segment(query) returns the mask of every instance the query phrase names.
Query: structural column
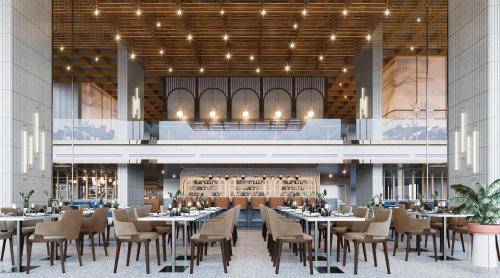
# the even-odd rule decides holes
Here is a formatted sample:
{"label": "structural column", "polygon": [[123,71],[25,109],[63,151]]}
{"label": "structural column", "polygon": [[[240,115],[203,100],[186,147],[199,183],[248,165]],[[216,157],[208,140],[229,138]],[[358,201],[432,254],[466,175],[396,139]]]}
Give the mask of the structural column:
{"label": "structural column", "polygon": [[50,0],[32,1],[12,1],[0,1],[0,131],[0,207],[9,207],[15,202],[19,208],[22,203],[18,192],[28,192],[34,189],[34,194],[29,201],[39,204],[46,204],[45,191],[51,192],[52,176],[52,37],[52,4]]}
{"label": "structural column", "polygon": [[[448,33],[449,41],[448,64],[448,164],[449,184],[461,183],[469,185],[476,181],[488,183],[500,178],[500,108],[500,13],[500,0],[479,0],[475,1],[461,0],[449,1],[448,13],[449,23]],[[450,190],[450,197],[454,197],[454,192]]]}
{"label": "structural column", "polygon": [[[144,140],[144,71],[142,65],[137,59],[131,59],[125,46],[119,44],[117,52],[118,68],[118,99],[117,103],[118,117],[120,121],[120,125],[118,137],[121,140]],[[139,205],[144,203],[144,169],[142,164],[117,164],[118,191],[118,202],[123,206]]]}

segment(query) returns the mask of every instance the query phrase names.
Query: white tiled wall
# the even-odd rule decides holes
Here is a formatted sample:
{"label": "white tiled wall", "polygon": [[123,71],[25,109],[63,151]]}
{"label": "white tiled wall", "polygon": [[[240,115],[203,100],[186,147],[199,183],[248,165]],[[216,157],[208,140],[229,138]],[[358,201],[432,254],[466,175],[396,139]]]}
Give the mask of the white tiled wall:
{"label": "white tiled wall", "polygon": [[449,136],[449,184],[460,183],[469,184],[475,181],[490,182],[500,177],[500,45],[500,0],[451,0],[449,4],[448,10],[449,20],[449,53],[448,66],[449,134],[452,135],[460,121],[460,113],[463,108],[467,116],[467,129],[472,130],[475,126],[479,132],[479,174],[473,174],[471,168],[466,166],[465,160],[461,158],[460,171],[455,171],[454,137]]}
{"label": "white tiled wall", "polygon": [[[51,31],[51,0],[5,0],[0,2],[0,131],[0,206],[9,206],[14,202],[20,203],[18,192],[26,192],[34,188],[35,194],[30,201],[38,203],[46,203],[43,191],[50,188],[51,181],[52,147],[51,136],[52,132],[51,111],[52,102]],[[45,174],[40,171],[40,156],[35,156],[33,168],[28,170],[28,174],[22,174],[21,165],[22,145],[21,141],[23,129],[33,133],[34,112],[37,108],[40,115],[40,126],[46,129],[45,163],[46,167]]]}

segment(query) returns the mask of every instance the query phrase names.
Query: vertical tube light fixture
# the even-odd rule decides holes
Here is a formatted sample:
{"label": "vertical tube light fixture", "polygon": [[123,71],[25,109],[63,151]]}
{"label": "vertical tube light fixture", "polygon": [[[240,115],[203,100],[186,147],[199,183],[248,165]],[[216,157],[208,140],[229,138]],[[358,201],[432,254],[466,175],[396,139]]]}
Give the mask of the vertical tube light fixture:
{"label": "vertical tube light fixture", "polygon": [[460,132],[457,130],[455,130],[454,133],[454,169],[455,171],[459,171],[460,161],[460,153],[459,155],[460,149],[459,143],[460,139]]}
{"label": "vertical tube light fixture", "polygon": [[477,130],[473,130],[472,135],[472,169],[473,173],[478,173],[478,151],[478,134]]}
{"label": "vertical tube light fixture", "polygon": [[35,154],[38,154],[40,150],[39,147],[40,132],[39,129],[39,113],[37,110],[34,114],[34,125],[33,129],[34,139],[34,150]]}
{"label": "vertical tube light fixture", "polygon": [[466,115],[462,108],[460,116],[461,120],[460,123],[461,141],[461,153],[464,154],[465,154],[466,150]]}
{"label": "vertical tube light fixture", "polygon": [[31,168],[33,167],[34,157],[34,146],[33,135],[30,134],[28,137],[28,149],[29,149],[28,153],[29,159],[28,158],[29,166]]}
{"label": "vertical tube light fixture", "polygon": [[23,130],[22,135],[22,173],[26,174],[28,166],[27,167],[28,159],[28,140],[27,131],[25,130]]}
{"label": "vertical tube light fixture", "polygon": [[45,147],[46,149],[45,142],[46,138],[46,133],[45,129],[42,129],[40,136],[41,141],[40,142],[40,170],[43,172],[45,172],[46,168],[45,155]]}
{"label": "vertical tube light fixture", "polygon": [[471,151],[472,147],[471,142],[471,137],[472,136],[468,135],[466,137],[466,162],[468,166],[470,166],[472,162],[472,155]]}

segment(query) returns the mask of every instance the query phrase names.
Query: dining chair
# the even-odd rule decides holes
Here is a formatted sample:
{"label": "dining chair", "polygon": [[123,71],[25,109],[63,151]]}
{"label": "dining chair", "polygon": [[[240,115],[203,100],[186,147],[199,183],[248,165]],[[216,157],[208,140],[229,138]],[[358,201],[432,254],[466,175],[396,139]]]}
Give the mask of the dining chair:
{"label": "dining chair", "polygon": [[455,218],[456,220],[454,224],[449,228],[452,232],[451,243],[451,256],[455,255],[454,254],[455,244],[455,238],[457,233],[459,234],[461,241],[462,249],[464,253],[465,251],[465,245],[463,237],[464,234],[470,236],[471,240],[471,251],[472,253],[473,243],[473,233],[471,233],[468,229],[468,221],[464,218]]}
{"label": "dining chair", "polygon": [[84,236],[89,236],[91,245],[91,249],[93,261],[97,260],[95,259],[95,249],[94,238],[95,234],[103,236],[103,247],[105,252],[105,256],[108,256],[107,247],[107,241],[105,235],[106,229],[108,222],[107,216],[108,214],[109,208],[96,208],[93,213],[90,217],[83,217],[82,219],[80,233],[80,241],[81,245],[80,250],[83,255],[84,246],[83,242]]}
{"label": "dining chair", "polygon": [[149,246],[151,241],[155,241],[156,245],[156,250],[157,264],[160,265],[159,242],[159,235],[155,232],[140,232],[136,227],[136,225],[133,220],[131,221],[127,212],[125,209],[115,209],[113,212],[113,220],[115,228],[116,248],[114,271],[115,274],[117,271],[118,264],[122,241],[128,243],[126,266],[129,266],[132,243],[144,243],[145,248],[146,272],[148,275],[150,272],[150,261]]}
{"label": "dining chair", "polygon": [[80,232],[82,215],[82,211],[78,209],[67,209],[61,219],[57,222],[37,223],[35,227],[35,232],[28,238],[27,247],[27,273],[29,274],[30,270],[32,251],[32,245],[36,242],[44,242],[50,244],[50,264],[53,265],[55,254],[55,247],[58,245],[59,249],[62,273],[65,273],[65,265],[64,265],[67,253],[67,240],[75,240],[77,253],[80,266],[82,266],[79,236]]}
{"label": "dining chair", "polygon": [[1,254],[0,261],[3,261],[6,246],[6,242],[9,241],[9,246],[11,258],[11,263],[13,267],[15,264],[13,246],[13,237],[15,234],[15,222],[7,221],[3,221],[1,222],[0,223],[0,240],[3,240]]}
{"label": "dining chair", "polygon": [[369,242],[372,246],[372,249],[374,262],[374,266],[377,267],[376,247],[378,243],[382,244],[386,263],[387,273],[390,274],[390,269],[387,246],[387,240],[393,211],[390,209],[380,209],[375,212],[374,218],[368,221],[368,226],[366,232],[349,232],[344,235],[343,262],[344,267],[346,264],[346,259],[348,242],[353,240],[354,250],[354,274],[357,275],[358,269],[359,245],[361,243],[363,247],[364,256],[366,262],[366,253],[365,244]]}
{"label": "dining chair", "polygon": [[[166,223],[156,222],[151,222],[139,221],[135,220],[135,224],[139,231],[151,232],[153,231],[158,233],[162,240],[163,260],[166,261],[166,256],[167,236],[168,238],[168,242],[170,242],[172,235],[172,230],[170,225],[166,225]],[[149,215],[145,208],[135,208],[135,219],[148,216]],[[137,251],[136,261],[138,260],[141,244],[139,241]]]}
{"label": "dining chair", "polygon": [[[418,255],[420,257],[421,250],[420,243],[421,245],[422,236],[432,236],[433,240],[434,253],[436,263],[438,259],[437,255],[436,240],[436,231],[432,229],[430,223],[430,219],[413,218],[409,217],[404,209],[398,208],[393,208],[395,229],[396,235],[396,239],[398,238],[398,235],[402,235],[406,236],[407,243],[405,261],[408,261],[408,256],[411,251],[411,239],[414,235],[416,238],[416,247]],[[393,253],[394,257],[399,244],[399,240],[396,240],[395,239]]]}

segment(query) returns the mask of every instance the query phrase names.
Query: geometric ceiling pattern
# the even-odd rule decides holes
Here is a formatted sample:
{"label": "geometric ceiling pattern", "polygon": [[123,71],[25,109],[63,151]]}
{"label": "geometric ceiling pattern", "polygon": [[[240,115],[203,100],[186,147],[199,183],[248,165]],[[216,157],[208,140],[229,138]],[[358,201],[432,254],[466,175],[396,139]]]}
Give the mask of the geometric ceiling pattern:
{"label": "geometric ceiling pattern", "polygon": [[384,62],[388,63],[394,57],[400,55],[445,55],[447,50],[447,0],[418,0],[286,1],[174,1],[152,0],[143,1],[109,0],[54,0],[53,5],[53,82],[94,82],[116,97],[117,71],[116,51],[118,42],[124,44],[133,58],[143,63],[145,70],[145,119],[153,121],[162,119],[163,76],[324,76],[328,78],[328,117],[354,120],[356,109],[355,85],[356,77],[354,64],[356,52],[361,48],[372,46],[369,37],[378,26],[382,26],[383,34]]}

